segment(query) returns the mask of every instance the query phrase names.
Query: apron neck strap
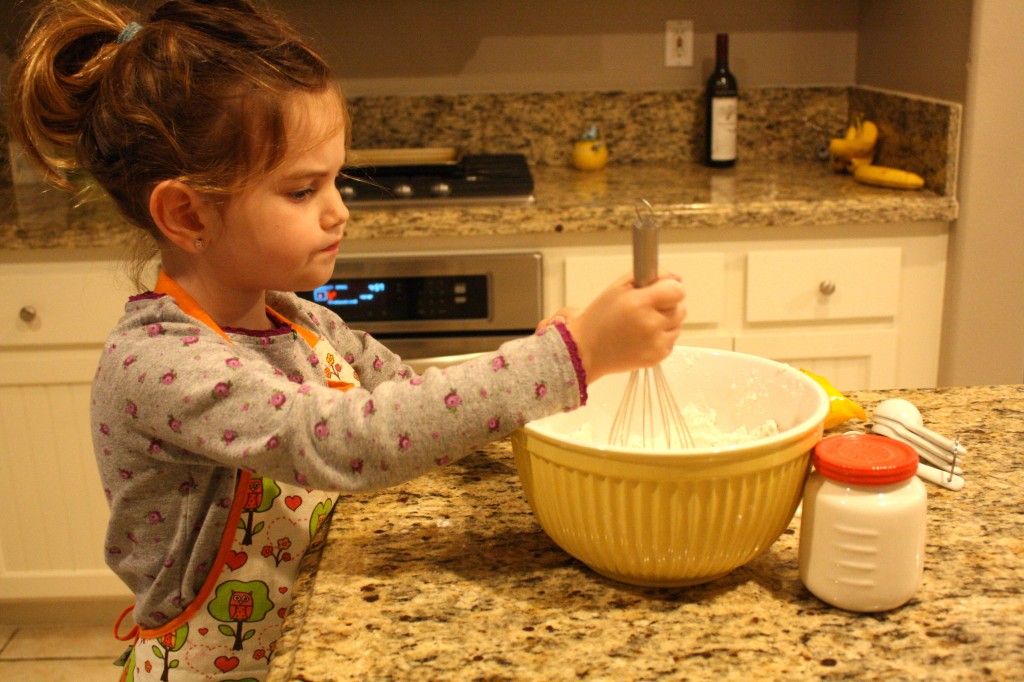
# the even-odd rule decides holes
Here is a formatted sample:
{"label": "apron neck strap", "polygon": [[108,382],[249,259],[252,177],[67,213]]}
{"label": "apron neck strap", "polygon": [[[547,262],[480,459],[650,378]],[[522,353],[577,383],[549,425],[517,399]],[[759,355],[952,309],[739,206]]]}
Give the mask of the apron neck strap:
{"label": "apron neck strap", "polygon": [[[203,308],[174,280],[162,269],[159,272],[154,292],[171,296],[182,310],[182,311],[204,323],[231,344],[231,339]],[[309,344],[311,348],[317,345],[319,338],[315,333],[291,321],[267,306],[267,312],[275,319],[289,326]]]}

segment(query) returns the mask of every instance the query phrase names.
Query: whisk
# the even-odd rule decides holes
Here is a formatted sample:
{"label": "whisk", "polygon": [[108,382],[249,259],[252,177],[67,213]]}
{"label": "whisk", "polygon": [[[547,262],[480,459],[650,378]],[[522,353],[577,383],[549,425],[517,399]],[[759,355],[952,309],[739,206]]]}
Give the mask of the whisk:
{"label": "whisk", "polygon": [[[627,446],[638,437],[643,448],[691,448],[694,444],[691,434],[662,369],[658,366],[631,371],[624,393],[612,423],[608,441],[610,445]],[[633,260],[635,287],[643,287],[652,284],[658,278],[658,224],[651,204],[642,198],[635,206],[637,217],[633,229]]]}

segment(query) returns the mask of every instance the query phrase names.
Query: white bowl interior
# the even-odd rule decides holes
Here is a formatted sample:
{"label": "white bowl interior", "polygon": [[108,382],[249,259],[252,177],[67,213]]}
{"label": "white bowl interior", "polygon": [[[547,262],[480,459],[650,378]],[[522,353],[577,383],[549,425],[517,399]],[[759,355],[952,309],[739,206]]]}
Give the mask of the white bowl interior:
{"label": "white bowl interior", "polygon": [[[758,448],[787,440],[825,420],[829,403],[827,394],[814,380],[791,366],[758,356],[722,350],[677,346],[661,366],[680,408],[691,403],[702,409],[713,409],[717,416],[716,426],[723,431],[733,431],[741,427],[752,430],[770,420],[775,420],[780,433],[753,442]],[[571,445],[610,451],[636,452],[636,448],[610,446],[606,444],[613,419],[624,394],[629,373],[604,377],[590,386],[588,404],[577,410],[555,415],[528,423],[526,429]],[[593,440],[585,442],[572,436],[586,425],[590,425]],[[742,449],[747,443],[720,448],[731,450]],[[715,452],[718,448],[703,448],[692,451]]]}

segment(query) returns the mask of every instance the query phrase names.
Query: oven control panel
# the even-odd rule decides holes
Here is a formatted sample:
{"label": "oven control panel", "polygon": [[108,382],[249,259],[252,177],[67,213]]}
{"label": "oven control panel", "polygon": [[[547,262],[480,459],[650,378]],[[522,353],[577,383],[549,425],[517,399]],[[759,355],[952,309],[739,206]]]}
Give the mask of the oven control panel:
{"label": "oven control panel", "polygon": [[390,322],[420,320],[487,319],[489,315],[488,279],[486,274],[469,275],[396,276],[366,277],[336,277],[311,292],[311,300],[337,312],[346,322]]}
{"label": "oven control panel", "polygon": [[297,292],[300,297],[313,301],[335,312],[353,328],[371,333],[404,358],[422,358],[493,350],[506,340],[531,334],[543,316],[542,257],[539,252],[523,251],[477,253],[464,252],[414,255],[368,255],[338,258],[331,280],[313,291]]}

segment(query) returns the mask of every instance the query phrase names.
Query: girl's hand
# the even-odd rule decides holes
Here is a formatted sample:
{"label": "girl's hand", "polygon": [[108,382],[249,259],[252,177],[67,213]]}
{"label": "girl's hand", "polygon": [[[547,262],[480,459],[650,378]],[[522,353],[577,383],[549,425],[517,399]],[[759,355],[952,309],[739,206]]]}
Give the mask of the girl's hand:
{"label": "girl's hand", "polygon": [[634,288],[632,276],[622,276],[600,294],[581,312],[560,311],[575,341],[589,381],[594,381],[604,375],[657,365],[668,356],[679,334],[686,315],[685,292],[678,277],[663,272],[656,282],[644,288]]}
{"label": "girl's hand", "polygon": [[568,324],[569,319],[576,317],[579,313],[579,309],[572,307],[564,307],[551,316],[540,321],[537,325],[535,331],[539,331],[553,324],[557,323]]}

